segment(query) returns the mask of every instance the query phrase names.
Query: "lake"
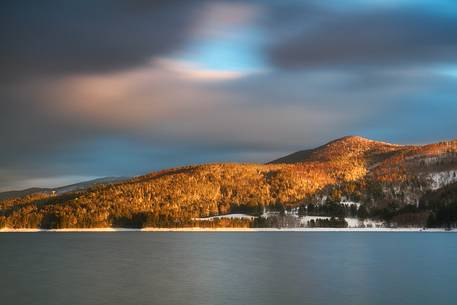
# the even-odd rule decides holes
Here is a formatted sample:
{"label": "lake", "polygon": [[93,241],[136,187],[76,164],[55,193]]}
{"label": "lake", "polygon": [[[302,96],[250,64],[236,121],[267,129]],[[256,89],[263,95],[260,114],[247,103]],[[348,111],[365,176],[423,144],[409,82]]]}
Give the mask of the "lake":
{"label": "lake", "polygon": [[457,233],[295,232],[187,233],[183,232],[115,232],[108,233],[0,233],[0,305],[31,304],[37,305],[88,304],[130,305],[141,304],[164,305],[275,304],[280,305],[307,304],[364,305],[389,304],[410,305],[433,304],[457,304]]}

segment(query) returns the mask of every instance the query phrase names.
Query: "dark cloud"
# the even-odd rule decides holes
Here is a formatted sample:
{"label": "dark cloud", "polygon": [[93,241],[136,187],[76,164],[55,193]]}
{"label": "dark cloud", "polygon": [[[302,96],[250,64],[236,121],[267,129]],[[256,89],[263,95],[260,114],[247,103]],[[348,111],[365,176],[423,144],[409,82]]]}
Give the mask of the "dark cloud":
{"label": "dark cloud", "polygon": [[441,63],[457,59],[457,16],[432,14],[423,11],[408,8],[403,10],[394,10],[342,12],[326,13],[317,17],[311,22],[302,15],[302,25],[298,31],[295,25],[289,30],[294,34],[285,36],[287,38],[276,37],[274,44],[269,50],[269,57],[274,65],[284,68],[296,69],[307,68],[345,68],[356,65],[372,66]]}
{"label": "dark cloud", "polygon": [[2,1],[0,6],[0,77],[4,80],[25,77],[29,78],[36,75],[103,72],[126,68],[144,63],[155,55],[171,52],[181,47],[190,36],[189,31],[201,5],[197,5],[192,1],[61,1],[48,0],[44,1]]}

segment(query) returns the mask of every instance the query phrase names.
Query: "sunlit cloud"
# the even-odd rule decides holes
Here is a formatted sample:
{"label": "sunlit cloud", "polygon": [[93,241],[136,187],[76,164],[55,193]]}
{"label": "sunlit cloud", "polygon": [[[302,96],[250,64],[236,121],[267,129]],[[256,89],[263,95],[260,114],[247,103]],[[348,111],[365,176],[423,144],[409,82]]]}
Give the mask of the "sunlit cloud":
{"label": "sunlit cloud", "polygon": [[190,80],[205,81],[216,81],[231,80],[239,78],[256,73],[260,72],[256,70],[244,70],[231,69],[227,70],[221,69],[207,69],[203,67],[196,63],[178,60],[162,58],[154,61],[157,64],[162,68],[172,72],[176,73],[178,77],[182,77]]}

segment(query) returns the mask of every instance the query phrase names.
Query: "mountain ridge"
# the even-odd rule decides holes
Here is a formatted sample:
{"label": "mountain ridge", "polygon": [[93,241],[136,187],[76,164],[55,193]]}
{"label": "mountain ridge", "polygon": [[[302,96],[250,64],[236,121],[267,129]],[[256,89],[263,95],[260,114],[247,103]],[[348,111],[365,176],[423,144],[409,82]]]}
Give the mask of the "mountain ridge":
{"label": "mountain ridge", "polygon": [[32,187],[20,190],[12,190],[8,191],[0,192],[0,200],[4,200],[17,197],[22,197],[33,194],[38,193],[50,193],[54,192],[58,194],[62,194],[68,192],[86,189],[97,184],[104,184],[120,182],[129,179],[129,177],[101,177],[103,178],[98,178],[80,182],[62,186],[50,188]]}
{"label": "mountain ridge", "polygon": [[352,136],[345,136],[328,142],[315,148],[297,151],[269,162],[266,164],[283,163],[296,163],[306,161],[310,161],[309,157],[311,157],[315,154],[320,154],[333,150],[340,154],[342,150],[352,150],[365,147],[365,151],[371,148],[376,148],[379,150],[383,149],[388,150],[397,150],[406,148],[421,147],[421,145],[408,145],[396,144],[380,141],[372,140],[364,137],[351,135]]}
{"label": "mountain ridge", "polygon": [[[309,206],[313,208],[314,213],[331,213],[339,215],[343,201],[357,203],[358,208],[343,213],[359,213],[388,222],[413,219],[416,224],[424,226],[434,209],[428,205],[410,217],[412,207],[418,210],[422,198],[428,193],[457,181],[457,140],[422,145],[395,145],[352,136],[335,140],[314,149],[297,163],[246,164],[238,163],[220,163],[184,166],[151,173],[109,185],[96,185],[90,188],[60,195],[38,194],[7,200],[0,201],[0,226],[57,228],[76,227],[96,227],[189,226],[202,225],[193,219],[231,213],[246,213],[260,216],[262,209],[277,210],[302,209],[307,216]],[[256,225],[248,220],[238,223],[225,220],[224,225]]]}

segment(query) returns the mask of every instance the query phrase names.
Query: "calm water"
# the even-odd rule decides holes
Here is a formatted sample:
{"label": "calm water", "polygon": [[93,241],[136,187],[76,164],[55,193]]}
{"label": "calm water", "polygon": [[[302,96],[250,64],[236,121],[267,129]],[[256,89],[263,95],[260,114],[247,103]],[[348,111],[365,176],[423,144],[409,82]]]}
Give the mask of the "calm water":
{"label": "calm water", "polygon": [[120,232],[116,233],[62,233],[0,234],[0,304],[32,304],[36,305],[89,304],[131,305],[138,304],[169,305],[177,304],[198,305],[238,304],[243,305],[268,304],[288,305],[299,304],[334,304],[338,305],[375,304],[435,304],[457,304],[457,233],[351,233],[299,232],[217,233],[166,233]]}

